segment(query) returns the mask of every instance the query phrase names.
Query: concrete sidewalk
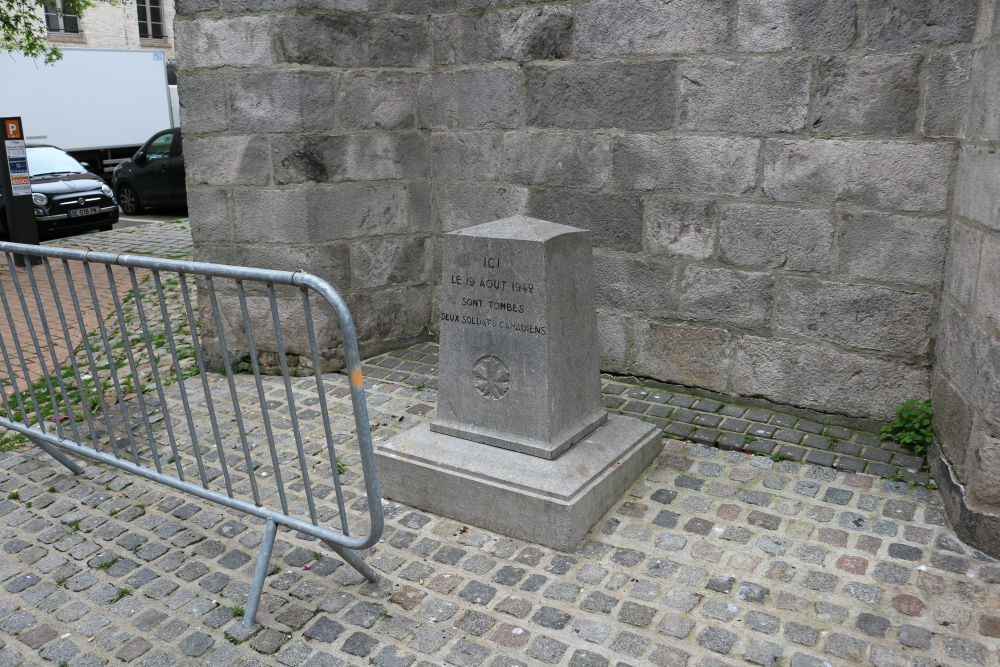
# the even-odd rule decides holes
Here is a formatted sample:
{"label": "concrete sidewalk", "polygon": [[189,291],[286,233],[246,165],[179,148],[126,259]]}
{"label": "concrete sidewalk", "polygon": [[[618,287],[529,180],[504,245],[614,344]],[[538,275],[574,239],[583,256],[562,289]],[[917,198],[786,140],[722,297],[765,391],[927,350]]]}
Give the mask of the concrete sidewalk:
{"label": "concrete sidewalk", "polygon": [[[687,438],[718,416],[719,436],[771,425],[772,457],[722,449],[697,442],[666,439],[662,455],[571,553],[556,552],[392,503],[392,489],[384,488],[385,536],[365,557],[383,574],[378,585],[366,583],[317,541],[279,532],[256,626],[248,631],[240,622],[264,525],[255,519],[173,493],[167,488],[94,465],[75,478],[35,448],[0,452],[0,665],[380,665],[563,665],[810,666],[833,665],[996,665],[1000,658],[1000,564],[960,543],[947,525],[936,490],[857,472],[783,458],[790,438],[827,438],[826,447],[803,447],[799,460],[824,451],[868,464],[876,460],[837,451],[837,443],[878,449],[855,431],[833,441],[837,426],[746,406],[638,387],[613,378],[603,381],[608,408],[692,426]],[[383,441],[435,414],[436,345],[427,343],[369,360],[366,387],[374,438]],[[358,455],[351,451],[350,406],[344,377],[328,375],[334,429],[346,445],[344,481],[351,521],[363,528],[366,515]],[[145,239],[132,241],[156,255],[158,225],[148,225]],[[318,513],[336,513],[332,494],[318,501]],[[323,427],[315,420],[303,424],[307,442]],[[749,422],[741,431],[720,427],[728,419]],[[915,470],[910,461],[900,458],[897,469]],[[110,232],[104,244],[127,243]]]}

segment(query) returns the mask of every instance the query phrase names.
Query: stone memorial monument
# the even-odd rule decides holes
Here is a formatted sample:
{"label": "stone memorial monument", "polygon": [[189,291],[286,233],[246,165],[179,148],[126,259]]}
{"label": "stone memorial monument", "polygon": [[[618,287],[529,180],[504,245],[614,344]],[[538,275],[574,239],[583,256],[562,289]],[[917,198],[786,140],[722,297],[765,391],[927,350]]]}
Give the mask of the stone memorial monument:
{"label": "stone memorial monument", "polygon": [[376,446],[376,458],[383,494],[386,498],[518,538],[565,550],[571,549],[661,450],[660,429],[631,417],[609,414],[601,407],[596,326],[592,300],[592,258],[588,231],[526,217],[511,217],[457,231],[444,236],[441,299],[438,404],[435,419]]}

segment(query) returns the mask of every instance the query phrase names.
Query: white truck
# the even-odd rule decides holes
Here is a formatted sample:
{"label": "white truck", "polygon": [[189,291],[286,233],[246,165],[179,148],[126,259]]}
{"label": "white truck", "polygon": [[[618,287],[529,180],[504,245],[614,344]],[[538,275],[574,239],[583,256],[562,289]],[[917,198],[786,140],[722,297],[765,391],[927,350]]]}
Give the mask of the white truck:
{"label": "white truck", "polygon": [[90,170],[109,179],[115,165],[132,156],[145,141],[158,131],[177,126],[176,85],[168,85],[166,59],[163,51],[64,48],[62,60],[50,65],[10,52],[0,53],[0,115],[21,116],[27,144],[49,144],[61,148],[88,166]]}

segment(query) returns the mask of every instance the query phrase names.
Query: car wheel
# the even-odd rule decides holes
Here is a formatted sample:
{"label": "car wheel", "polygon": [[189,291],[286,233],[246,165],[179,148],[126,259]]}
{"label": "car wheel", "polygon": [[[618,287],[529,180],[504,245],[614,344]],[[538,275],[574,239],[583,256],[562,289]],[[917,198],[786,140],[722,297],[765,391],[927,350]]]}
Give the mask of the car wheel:
{"label": "car wheel", "polygon": [[9,241],[9,233],[7,223],[6,214],[1,205],[0,208],[0,241]]}
{"label": "car wheel", "polygon": [[119,204],[123,212],[128,215],[134,215],[142,211],[142,206],[138,194],[132,186],[124,182],[118,187],[117,196]]}

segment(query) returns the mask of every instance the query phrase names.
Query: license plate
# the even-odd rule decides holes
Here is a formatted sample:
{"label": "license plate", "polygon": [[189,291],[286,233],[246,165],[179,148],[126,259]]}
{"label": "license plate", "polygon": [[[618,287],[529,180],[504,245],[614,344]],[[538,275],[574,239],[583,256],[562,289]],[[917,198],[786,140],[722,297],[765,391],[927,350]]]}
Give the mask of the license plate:
{"label": "license plate", "polygon": [[92,215],[99,213],[100,208],[95,206],[96,207],[89,207],[78,209],[68,210],[68,217],[73,218],[82,217]]}

